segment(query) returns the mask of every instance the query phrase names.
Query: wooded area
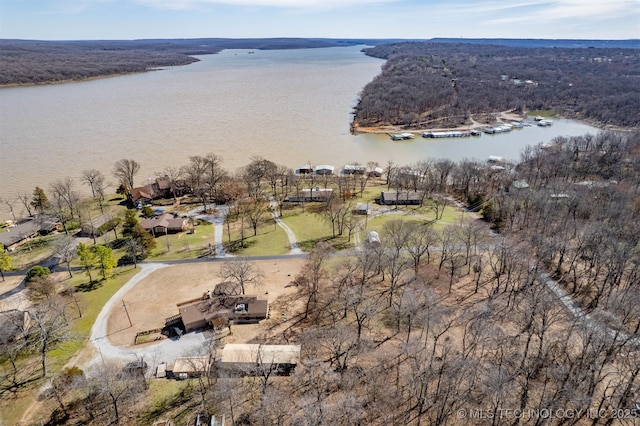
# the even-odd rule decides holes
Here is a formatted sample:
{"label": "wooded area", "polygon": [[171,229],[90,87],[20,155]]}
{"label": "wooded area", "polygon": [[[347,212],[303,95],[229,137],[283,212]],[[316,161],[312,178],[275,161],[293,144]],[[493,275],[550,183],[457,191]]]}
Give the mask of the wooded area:
{"label": "wooded area", "polygon": [[372,127],[387,124],[416,128],[453,127],[472,124],[470,119],[471,114],[480,122],[483,115],[510,110],[520,113],[532,110],[553,110],[565,117],[590,120],[601,125],[635,127],[640,125],[640,49],[570,48],[532,48],[469,44],[415,42],[411,43],[385,44],[363,50],[367,55],[387,59],[381,74],[365,87],[355,111],[354,127]]}
{"label": "wooded area", "polygon": [[276,39],[185,39],[110,41],[52,41],[0,40],[0,85],[36,84],[88,79],[102,76],[115,75],[147,71],[163,67],[183,65],[198,61],[193,55],[201,55],[217,53],[224,49],[291,49],[335,46],[339,44],[327,41],[285,38]]}
{"label": "wooded area", "polygon": [[[276,364],[261,364],[243,378],[223,376],[212,362],[204,374],[190,381],[173,396],[151,406],[148,374],[125,375],[110,363],[90,371],[64,371],[55,377],[48,399],[58,402],[50,424],[97,424],[107,418],[123,424],[149,423],[159,417],[182,419],[225,414],[232,424],[322,425],[327,424],[541,424],[553,415],[553,424],[609,424],[638,415],[633,405],[640,389],[639,339],[640,227],[640,133],[605,133],[560,139],[525,150],[519,164],[426,159],[406,166],[387,162],[384,172],[387,189],[422,193],[421,206],[433,210],[437,219],[453,199],[466,200],[468,209],[482,214],[488,224],[466,215],[457,223],[444,224],[423,218],[417,209],[389,219],[380,231],[380,243],[366,243],[348,256],[332,256],[334,248],[322,241],[313,247],[299,273],[287,284],[297,288],[291,304],[301,307],[286,318],[287,329],[276,334],[265,326],[262,344],[301,344],[301,359],[291,376],[278,376]],[[273,196],[278,204],[301,189],[321,185],[338,193],[316,210],[341,233],[352,230],[344,221],[353,208],[351,197],[367,186],[367,175],[299,175],[266,159],[256,158],[232,175],[223,169],[218,155],[194,156],[186,166],[169,174],[173,195],[180,176],[191,194],[206,206],[214,201],[230,203],[246,223],[267,220],[266,197]],[[61,333],[44,335],[38,328],[27,340],[7,343],[8,355],[19,354],[19,344],[32,342],[29,350],[41,352],[43,376],[47,349],[65,338]],[[113,173],[125,187],[138,170],[132,160],[116,163]],[[215,338],[197,354],[215,360],[223,342]],[[82,180],[100,197],[99,173],[85,173]],[[7,393],[20,388],[15,367],[4,378]],[[51,185],[54,200],[62,196],[53,190],[62,185]],[[563,291],[576,307],[562,300]],[[44,295],[45,301],[59,299]]]}

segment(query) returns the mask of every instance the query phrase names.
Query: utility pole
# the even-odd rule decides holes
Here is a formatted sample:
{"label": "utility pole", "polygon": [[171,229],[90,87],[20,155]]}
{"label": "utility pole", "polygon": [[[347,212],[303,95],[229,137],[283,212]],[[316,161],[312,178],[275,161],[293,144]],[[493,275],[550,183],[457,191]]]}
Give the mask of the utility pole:
{"label": "utility pole", "polygon": [[124,309],[131,327],[132,327],[132,323],[127,309],[125,303],[123,299],[122,301],[122,305]]}

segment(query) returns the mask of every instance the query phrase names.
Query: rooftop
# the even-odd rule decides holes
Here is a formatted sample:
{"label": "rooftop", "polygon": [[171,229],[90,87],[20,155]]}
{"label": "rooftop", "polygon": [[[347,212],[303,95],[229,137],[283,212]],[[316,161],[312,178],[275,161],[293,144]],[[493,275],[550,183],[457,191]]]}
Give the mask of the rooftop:
{"label": "rooftop", "polygon": [[222,351],[221,363],[240,363],[263,364],[295,364],[299,363],[301,347],[300,345],[273,345],[251,344],[227,344]]}

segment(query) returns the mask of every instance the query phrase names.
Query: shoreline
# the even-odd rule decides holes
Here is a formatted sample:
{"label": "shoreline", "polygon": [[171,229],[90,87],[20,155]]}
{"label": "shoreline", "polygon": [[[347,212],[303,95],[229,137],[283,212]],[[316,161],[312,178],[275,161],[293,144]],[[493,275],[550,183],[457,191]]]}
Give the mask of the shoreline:
{"label": "shoreline", "polygon": [[[351,124],[351,131],[353,135],[362,134],[386,134],[406,132],[419,134],[423,132],[438,131],[458,131],[479,130],[492,124],[478,122],[470,116],[471,124],[453,127],[431,127],[409,128],[405,125],[384,125],[369,127],[362,127]],[[495,116],[497,122],[501,122],[522,121],[526,119],[527,114],[520,114],[509,111],[501,111],[503,112],[485,113],[487,115],[491,115]]]}
{"label": "shoreline", "polygon": [[[492,126],[492,124],[481,123],[476,121],[471,117],[472,124],[454,127],[431,127],[409,128],[405,125],[393,125],[385,124],[377,126],[362,127],[351,124],[351,132],[353,135],[364,134],[386,134],[386,135],[405,132],[410,133],[420,134],[424,132],[443,131],[459,131],[480,130],[485,127]],[[590,119],[564,116],[560,114],[554,114],[551,118],[565,119],[574,120],[597,128],[603,131],[607,130],[619,132],[631,132],[640,131],[640,127],[623,127],[605,124]],[[495,123],[517,121],[524,121],[529,116],[529,113],[520,114],[507,111],[492,113],[496,118]]]}

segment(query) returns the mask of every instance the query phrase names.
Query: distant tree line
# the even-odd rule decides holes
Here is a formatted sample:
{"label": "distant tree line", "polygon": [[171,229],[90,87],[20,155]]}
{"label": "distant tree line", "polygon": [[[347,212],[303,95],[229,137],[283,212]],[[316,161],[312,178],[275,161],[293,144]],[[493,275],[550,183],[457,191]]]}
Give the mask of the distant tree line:
{"label": "distant tree line", "polygon": [[559,48],[530,48],[467,44],[413,42],[396,44],[385,44],[363,50],[367,55],[387,59],[381,74],[365,87],[355,111],[354,125],[363,127],[387,124],[417,128],[424,127],[452,127],[471,123],[470,116],[510,110],[520,113],[532,110],[557,110],[562,116],[592,120],[600,124],[632,127],[640,125],[640,49],[599,48],[583,49]]}
{"label": "distant tree line", "polygon": [[48,41],[0,40],[0,85],[33,84],[49,83],[72,80],[81,80],[103,76],[142,72],[164,67],[190,64],[199,60],[192,55],[201,55],[217,53],[224,49],[289,49],[336,46],[338,42],[288,38],[278,39],[237,39],[136,40],[130,41]]}

